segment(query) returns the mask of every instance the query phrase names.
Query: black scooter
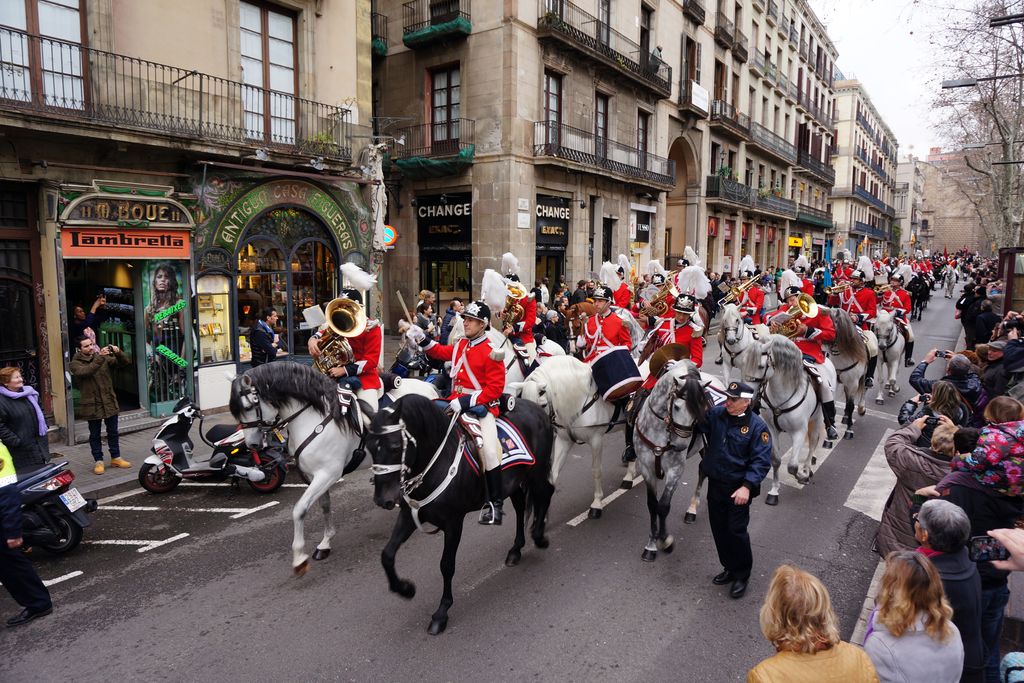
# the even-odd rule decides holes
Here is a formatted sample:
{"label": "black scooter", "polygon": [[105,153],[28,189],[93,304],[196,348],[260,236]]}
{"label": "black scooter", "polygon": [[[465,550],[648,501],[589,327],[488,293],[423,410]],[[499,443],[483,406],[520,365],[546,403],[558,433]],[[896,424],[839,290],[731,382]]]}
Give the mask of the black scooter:
{"label": "black scooter", "polygon": [[[203,415],[189,397],[184,397],[174,406],[174,413],[162,426],[153,439],[152,453],[144,462],[139,471],[139,484],[151,493],[165,493],[174,489],[183,479],[246,480],[253,490],[260,493],[273,493],[284,484],[287,472],[287,457],[282,443],[272,431],[266,437],[264,446],[257,449],[246,444],[243,430],[240,426],[219,424],[203,431]],[[200,423],[200,437],[205,444],[213,448],[213,452],[206,454],[194,453],[190,434],[193,423],[197,418]]]}
{"label": "black scooter", "polygon": [[66,554],[78,546],[83,539],[85,527],[91,524],[87,513],[95,511],[97,504],[96,499],[85,499],[77,489],[71,487],[75,475],[68,469],[68,461],[46,464],[39,469],[18,475],[16,486],[22,498],[23,538],[25,547],[38,547],[56,555]]}

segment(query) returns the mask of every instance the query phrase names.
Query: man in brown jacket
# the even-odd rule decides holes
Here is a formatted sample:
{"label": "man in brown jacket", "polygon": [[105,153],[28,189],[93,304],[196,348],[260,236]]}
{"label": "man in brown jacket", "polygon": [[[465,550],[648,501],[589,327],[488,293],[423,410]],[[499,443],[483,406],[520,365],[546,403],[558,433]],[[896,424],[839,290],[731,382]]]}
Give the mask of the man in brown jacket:
{"label": "man in brown jacket", "polygon": [[94,474],[102,474],[104,470],[101,436],[101,424],[105,424],[112,467],[129,468],[132,464],[120,457],[119,448],[118,418],[119,406],[113,386],[111,369],[129,364],[128,358],[117,346],[109,345],[94,353],[93,341],[86,336],[76,340],[77,350],[70,364],[70,370],[78,385],[80,396],[79,409],[75,412],[78,418],[88,420],[91,451],[95,461]]}

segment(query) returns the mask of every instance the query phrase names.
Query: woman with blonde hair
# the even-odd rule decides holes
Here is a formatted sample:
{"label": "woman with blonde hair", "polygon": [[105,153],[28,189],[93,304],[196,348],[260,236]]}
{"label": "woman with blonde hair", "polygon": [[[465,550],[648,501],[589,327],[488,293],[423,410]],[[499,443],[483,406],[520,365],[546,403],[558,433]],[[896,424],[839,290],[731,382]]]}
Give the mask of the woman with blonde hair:
{"label": "woman with blonde hair", "polygon": [[871,662],[863,650],[840,640],[836,619],[827,590],[816,577],[798,568],[788,565],[781,565],[774,572],[760,615],[760,626],[763,634],[777,650],[777,654],[761,662],[748,673],[747,683],[785,682],[790,683],[828,683],[832,681],[848,683],[870,683],[879,681]]}
{"label": "woman with blonde hair", "polygon": [[876,668],[880,681],[955,683],[960,680],[964,658],[964,649],[960,634],[952,619],[953,611],[945,596],[940,576],[931,561],[923,554],[912,551],[896,551],[889,554],[886,561],[886,569],[881,579],[876,607],[870,618],[864,648]]}
{"label": "woman with blonde hair", "polygon": [[988,403],[984,412],[984,419],[986,423],[990,425],[1021,421],[1024,417],[1024,406],[1017,400],[1009,396],[997,396]]}

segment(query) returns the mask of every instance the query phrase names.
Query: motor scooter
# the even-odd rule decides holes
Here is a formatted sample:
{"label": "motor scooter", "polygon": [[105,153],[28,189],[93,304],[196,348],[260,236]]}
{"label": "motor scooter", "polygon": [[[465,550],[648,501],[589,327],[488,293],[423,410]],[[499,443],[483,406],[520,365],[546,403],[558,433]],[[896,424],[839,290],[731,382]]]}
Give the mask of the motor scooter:
{"label": "motor scooter", "polygon": [[447,395],[450,390],[450,378],[443,368],[433,366],[429,358],[422,350],[403,345],[399,350],[389,372],[400,378],[416,377],[435,386],[440,395]]}
{"label": "motor scooter", "polygon": [[51,462],[38,469],[18,475],[16,486],[22,498],[23,540],[25,547],[38,547],[56,555],[66,554],[78,546],[83,539],[84,531],[91,523],[87,513],[95,511],[97,504],[96,499],[85,499],[77,489],[70,487],[76,476],[68,469],[68,461]]}
{"label": "motor scooter", "polygon": [[[152,493],[165,493],[171,491],[184,479],[245,480],[254,491],[261,493],[272,493],[283,485],[287,472],[287,457],[282,440],[274,430],[267,432],[262,447],[256,448],[246,445],[244,431],[240,426],[227,424],[214,425],[204,432],[202,413],[189,397],[184,397],[174,406],[174,413],[162,426],[153,439],[152,453],[141,466],[138,479],[141,486]],[[198,419],[201,441],[214,450],[209,453],[196,453],[190,434],[193,423]]]}

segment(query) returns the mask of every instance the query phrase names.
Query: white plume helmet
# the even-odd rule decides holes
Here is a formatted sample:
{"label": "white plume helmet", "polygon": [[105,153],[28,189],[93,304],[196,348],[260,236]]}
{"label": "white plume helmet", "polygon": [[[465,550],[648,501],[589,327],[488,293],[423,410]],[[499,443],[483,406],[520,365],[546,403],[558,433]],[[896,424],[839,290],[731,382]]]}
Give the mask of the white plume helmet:
{"label": "white plume helmet", "polygon": [[364,271],[353,263],[347,262],[339,267],[345,279],[347,279],[353,288],[364,292],[371,289],[377,281],[375,277]]}
{"label": "white plume helmet", "polygon": [[623,269],[623,277],[628,279],[632,270],[632,265],[628,257],[624,254],[619,254],[617,262],[618,263],[618,267]]}
{"label": "white plume helmet", "polygon": [[805,255],[801,254],[795,260],[793,266],[794,271],[799,268],[809,269],[810,265]]}
{"label": "white plume helmet", "polygon": [[501,274],[506,275],[518,275],[520,270],[520,266],[518,258],[510,252],[507,252],[502,255],[501,264]]}
{"label": "white plume helmet", "polygon": [[803,283],[799,275],[791,269],[785,269],[781,275],[779,280],[778,291],[780,295],[789,287],[794,287],[801,288]]}
{"label": "white plume helmet", "polygon": [[748,271],[752,273],[756,270],[756,266],[754,261],[751,255],[747,254],[741,260],[738,267],[738,273],[741,274],[744,272]]}
{"label": "white plume helmet", "polygon": [[483,275],[481,287],[481,298],[493,312],[496,314],[503,310],[509,293],[506,281],[498,272],[492,269],[486,269]]}
{"label": "white plume helmet", "polygon": [[698,265],[691,265],[686,267],[680,272],[676,278],[676,287],[682,293],[689,294],[702,301],[710,293],[712,288],[711,283],[702,266]]}
{"label": "white plume helmet", "polygon": [[863,272],[866,280],[870,280],[874,278],[874,269],[870,258],[866,255],[861,255],[858,260],[857,269]]}
{"label": "white plume helmet", "polygon": [[668,273],[660,261],[654,260],[650,260],[647,264],[646,270],[648,275],[660,275],[667,277]]}
{"label": "white plume helmet", "polygon": [[613,292],[617,291],[621,284],[617,271],[618,266],[606,260],[600,268],[599,277],[601,283],[609,287]]}
{"label": "white plume helmet", "polygon": [[902,277],[904,284],[908,283],[914,276],[914,272],[912,266],[906,263],[904,263],[897,268],[895,275]]}
{"label": "white plume helmet", "polygon": [[696,266],[703,266],[703,265],[694,249],[687,245],[684,249],[684,259],[689,262],[691,267]]}

